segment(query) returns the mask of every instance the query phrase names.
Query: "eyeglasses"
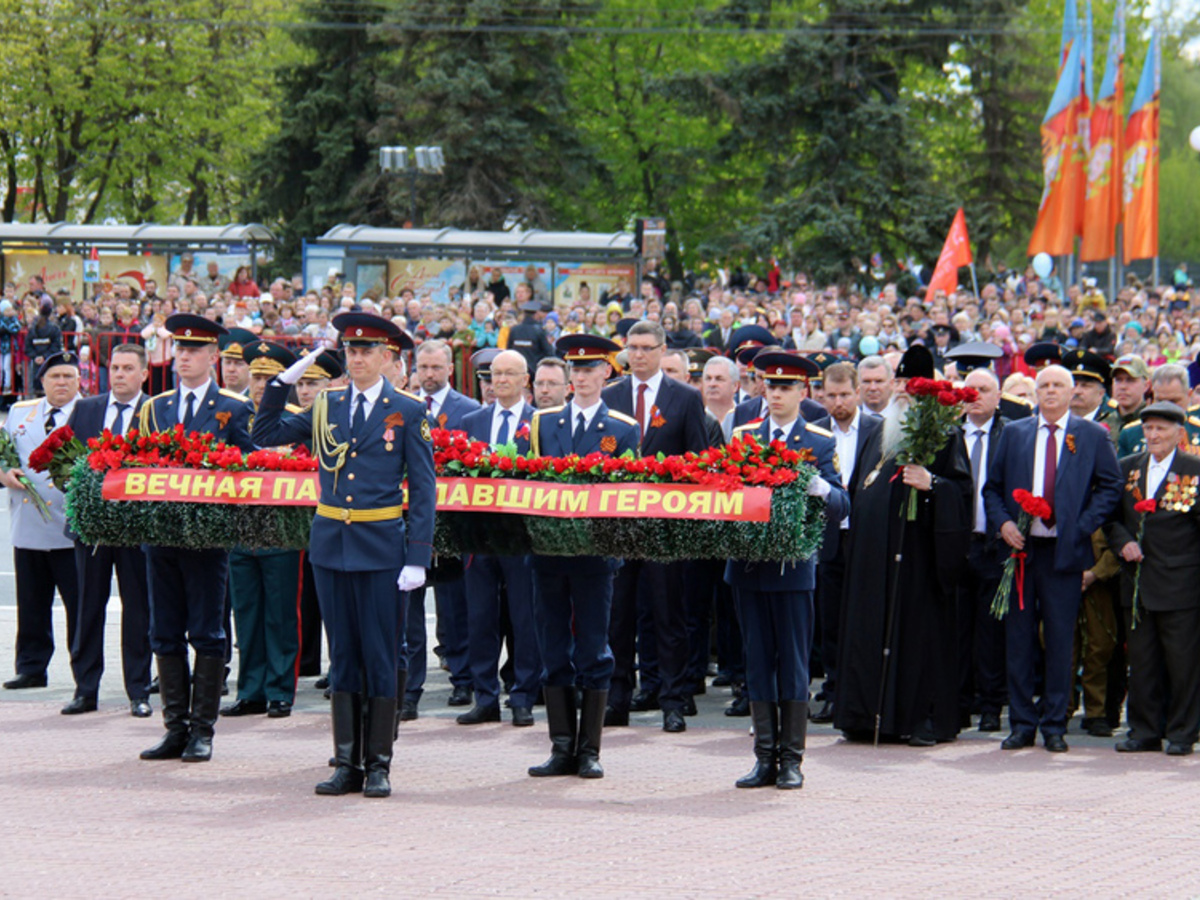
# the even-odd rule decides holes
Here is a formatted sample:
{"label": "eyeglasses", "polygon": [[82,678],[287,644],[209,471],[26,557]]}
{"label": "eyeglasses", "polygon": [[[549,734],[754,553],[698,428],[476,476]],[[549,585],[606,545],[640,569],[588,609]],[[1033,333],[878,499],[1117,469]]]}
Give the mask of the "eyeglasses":
{"label": "eyeglasses", "polygon": [[659,344],[649,345],[634,345],[630,344],[625,347],[626,351],[631,354],[635,354],[648,353],[664,346],[664,344],[660,343]]}

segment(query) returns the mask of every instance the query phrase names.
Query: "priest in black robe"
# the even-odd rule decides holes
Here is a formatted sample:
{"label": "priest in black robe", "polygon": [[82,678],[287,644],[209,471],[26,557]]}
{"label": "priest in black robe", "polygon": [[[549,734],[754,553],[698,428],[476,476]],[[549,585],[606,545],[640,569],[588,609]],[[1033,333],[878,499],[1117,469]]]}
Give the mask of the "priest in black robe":
{"label": "priest in black robe", "polygon": [[[924,746],[955,739],[959,728],[957,697],[958,654],[955,591],[968,552],[972,485],[969,464],[960,441],[949,440],[929,467],[898,465],[896,461],[905,397],[863,449],[852,491],[851,523],[840,625],[843,644],[833,723],[853,741],[873,738],[877,710],[881,713],[880,738]],[[916,520],[907,522],[908,497],[911,490],[918,492]],[[891,648],[884,670],[885,645]],[[908,377],[933,373],[907,372]],[[890,639],[884,640],[890,622]]]}

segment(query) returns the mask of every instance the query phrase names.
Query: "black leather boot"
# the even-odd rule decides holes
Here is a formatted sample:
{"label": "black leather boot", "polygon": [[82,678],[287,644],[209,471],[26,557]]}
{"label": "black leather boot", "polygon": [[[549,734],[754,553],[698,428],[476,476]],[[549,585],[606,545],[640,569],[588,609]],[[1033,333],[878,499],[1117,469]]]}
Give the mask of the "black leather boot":
{"label": "black leather boot", "polygon": [[396,697],[372,697],[367,700],[367,722],[365,736],[364,766],[366,770],[366,780],[362,795],[369,798],[381,798],[389,796],[391,792],[389,777],[392,758],[397,704]]}
{"label": "black leather boot", "polygon": [[316,795],[339,795],[362,792],[364,780],[362,764],[362,738],[363,732],[362,697],[359,693],[339,692],[331,693],[331,719],[335,754],[334,755],[335,772],[328,780],[317,784],[315,788]]}
{"label": "black leather boot", "polygon": [[395,718],[395,725],[393,738],[398,740],[402,713],[403,700],[405,694],[407,679],[407,669],[397,671],[397,710]]}
{"label": "black leather boot", "polygon": [[211,760],[212,755],[212,743],[215,724],[218,717],[222,685],[225,677],[225,664],[223,658],[197,655],[193,674],[191,711],[189,725],[189,739],[181,758],[185,762],[199,762]]}
{"label": "black leather boot", "polygon": [[187,657],[182,656],[156,656],[156,663],[159,674],[158,680],[164,723],[168,734],[155,746],[140,753],[140,759],[147,760],[180,759],[187,745],[189,733],[189,709],[191,688]]}
{"label": "black leather boot", "polygon": [[778,704],[762,701],[750,701],[749,707],[754,729],[754,750],[756,761],[753,769],[745,776],[735,783],[736,788],[756,788],[775,785],[778,777],[779,735],[778,715],[780,710]]}
{"label": "black leather boot", "polygon": [[579,777],[592,779],[604,777],[604,771],[599,760],[603,725],[608,694],[608,690],[584,690],[580,718],[577,749]]}
{"label": "black leather boot", "polygon": [[544,690],[546,714],[552,748],[550,757],[544,764],[528,768],[528,775],[536,777],[574,775],[580,772],[575,750],[578,727],[575,691],[574,687],[546,686]]}
{"label": "black leather boot", "polygon": [[785,701],[780,704],[780,761],[776,785],[777,789],[798,789],[802,787],[804,779],[800,770],[804,751],[806,738],[808,701]]}

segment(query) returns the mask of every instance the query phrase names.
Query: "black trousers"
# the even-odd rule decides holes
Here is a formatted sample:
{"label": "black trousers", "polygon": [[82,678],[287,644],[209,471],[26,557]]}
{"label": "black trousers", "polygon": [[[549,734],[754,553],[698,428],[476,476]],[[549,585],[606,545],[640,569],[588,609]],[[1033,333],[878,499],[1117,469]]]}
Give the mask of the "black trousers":
{"label": "black trousers", "polygon": [[17,606],[16,671],[17,675],[45,673],[54,650],[52,611],[56,587],[63,601],[66,613],[68,648],[74,640],[78,608],[78,588],[74,549],[38,550],[14,548]]}
{"label": "black trousers", "polygon": [[319,608],[314,576],[308,554],[306,550],[302,555],[303,560],[300,611],[301,643],[299,657],[299,675],[303,677],[322,674],[322,662],[323,624]]}
{"label": "black trousers", "polygon": [[110,596],[113,571],[117,573],[122,608],[121,619],[122,668],[126,693],[130,700],[147,698],[149,690],[151,661],[147,567],[144,553],[137,547],[91,546],[76,542],[74,550],[79,589],[77,619],[71,647],[71,664],[78,696],[96,697],[104,667],[104,638],[107,606]]}
{"label": "black trousers", "polygon": [[815,638],[825,676],[822,693],[826,699],[832,701],[836,692],[838,664],[840,608],[844,583],[848,529],[841,532],[837,554],[829,561],[821,561],[817,567],[816,615],[818,631]]}
{"label": "black trousers", "polygon": [[686,611],[683,594],[681,565],[677,563],[664,564],[640,560],[628,560],[617,573],[614,583],[609,638],[614,658],[614,670],[610,688],[609,705],[618,710],[628,709],[634,682],[634,649],[637,630],[637,612],[639,595],[645,599],[653,613],[654,633],[658,666],[659,700],[663,710],[681,710],[691,692],[685,681],[689,651]]}
{"label": "black trousers", "polygon": [[990,611],[1002,574],[1003,549],[998,547],[994,540],[973,536],[968,553],[968,564],[961,576],[958,591],[960,714],[970,714],[978,706],[979,712],[999,714],[1007,701],[1004,623],[991,615]]}
{"label": "black trousers", "polygon": [[1141,608],[1136,628],[1130,622],[1130,608],[1124,609],[1128,639],[1129,667],[1129,691],[1127,715],[1130,726],[1129,737],[1139,740],[1152,740],[1165,737],[1168,741],[1189,744],[1195,743],[1200,725],[1200,608],[1155,612]]}

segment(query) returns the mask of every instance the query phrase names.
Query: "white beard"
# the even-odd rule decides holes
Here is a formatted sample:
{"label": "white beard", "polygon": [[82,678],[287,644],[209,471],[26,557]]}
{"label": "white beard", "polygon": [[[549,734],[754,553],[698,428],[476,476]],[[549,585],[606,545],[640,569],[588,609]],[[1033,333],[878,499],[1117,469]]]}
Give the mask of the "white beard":
{"label": "white beard", "polygon": [[883,417],[881,443],[882,459],[889,459],[895,456],[903,440],[903,423],[907,413],[908,406],[905,398],[897,397],[895,402],[887,409]]}

